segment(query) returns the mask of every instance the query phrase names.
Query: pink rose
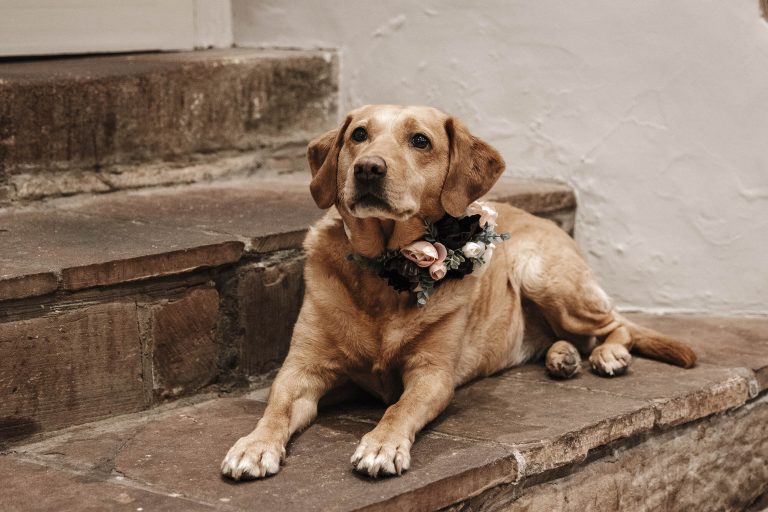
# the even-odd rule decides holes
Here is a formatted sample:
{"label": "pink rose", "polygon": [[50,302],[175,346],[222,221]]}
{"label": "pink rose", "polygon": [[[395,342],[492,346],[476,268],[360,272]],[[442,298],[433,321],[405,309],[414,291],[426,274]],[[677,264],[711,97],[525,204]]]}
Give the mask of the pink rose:
{"label": "pink rose", "polygon": [[446,273],[447,273],[447,269],[446,265],[442,262],[437,262],[433,264],[429,267],[430,276],[433,280],[437,281],[445,277]]}
{"label": "pink rose", "polygon": [[483,202],[475,201],[468,206],[466,212],[466,216],[476,215],[480,215],[479,223],[482,228],[488,225],[495,227],[497,224],[496,220],[498,215],[496,211],[487,204]]}
{"label": "pink rose", "polygon": [[427,241],[417,241],[401,249],[401,252],[405,257],[414,262],[420,267],[429,267],[438,260],[438,251],[436,247]]}
{"label": "pink rose", "polygon": [[437,250],[438,254],[438,257],[437,262],[441,263],[446,259],[447,255],[447,249],[442,243],[438,242],[437,241],[434,245]]}
{"label": "pink rose", "polygon": [[424,241],[417,241],[400,250],[405,257],[414,262],[420,267],[424,268],[429,267],[430,276],[436,281],[442,279],[447,274],[447,268],[443,263],[447,255],[447,248],[442,244],[438,242],[434,244]]}

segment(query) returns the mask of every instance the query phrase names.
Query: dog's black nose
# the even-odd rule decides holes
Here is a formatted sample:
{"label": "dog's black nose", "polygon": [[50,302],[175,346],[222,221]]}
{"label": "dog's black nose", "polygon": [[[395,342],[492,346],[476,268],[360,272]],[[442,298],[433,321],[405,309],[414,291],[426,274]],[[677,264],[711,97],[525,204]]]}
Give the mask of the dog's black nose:
{"label": "dog's black nose", "polygon": [[359,158],[354,165],[354,174],[357,181],[364,182],[371,182],[380,180],[386,175],[387,169],[387,165],[383,158],[376,156],[367,156]]}

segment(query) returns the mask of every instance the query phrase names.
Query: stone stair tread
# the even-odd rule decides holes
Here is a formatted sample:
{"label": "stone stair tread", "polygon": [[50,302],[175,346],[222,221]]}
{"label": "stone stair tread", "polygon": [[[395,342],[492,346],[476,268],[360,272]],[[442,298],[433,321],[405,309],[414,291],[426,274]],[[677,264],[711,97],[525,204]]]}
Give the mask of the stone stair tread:
{"label": "stone stair tread", "polygon": [[681,321],[677,316],[633,313],[625,315],[634,321],[691,342],[696,348],[700,363],[729,367],[741,367],[753,371],[757,380],[756,384],[760,393],[768,388],[768,331],[766,317],[724,317],[697,315],[685,316],[686,321]]}
{"label": "stone stair tread", "polygon": [[[112,510],[131,512],[136,512],[138,508],[149,511],[204,511],[215,510],[213,506],[196,503],[182,497],[174,497],[151,491],[104,481],[103,477],[90,478],[72,471],[58,469],[32,462],[20,461],[5,457],[0,457],[0,478],[4,483],[0,496],[0,502],[4,511],[11,512],[21,511]],[[35,485],[36,492],[30,492],[29,482],[45,482],[43,491]]]}
{"label": "stone stair tread", "polygon": [[45,59],[14,61],[3,63],[0,73],[3,80],[3,85],[10,86],[21,83],[49,83],[53,81],[80,82],[97,79],[133,76],[160,71],[177,70],[185,65],[204,64],[224,65],[237,63],[242,60],[258,59],[263,60],[315,57],[324,53],[311,50],[283,49],[234,48],[226,49],[208,49],[204,51],[143,53]]}
{"label": "stone stair tread", "polygon": [[[300,248],[307,228],[324,213],[313,204],[305,180],[260,178],[173,188],[143,190],[55,200],[31,207],[0,210],[0,301],[48,294],[58,290],[75,290],[185,272],[196,268],[217,266],[238,261],[244,252],[257,253]],[[509,180],[503,180],[492,194],[540,214],[576,204],[572,192],[566,185]]]}
{"label": "stone stair tread", "polygon": [[646,323],[664,325],[667,332],[695,334],[690,341],[702,356],[702,363],[690,371],[637,357],[628,374],[611,380],[597,377],[584,368],[579,376],[569,381],[549,380],[540,365],[525,365],[460,388],[448,409],[420,435],[413,448],[413,467],[401,477],[372,481],[353,473],[348,460],[360,437],[372,427],[385,408],[367,403],[346,404],[323,409],[318,420],[290,444],[287,462],[280,474],[265,480],[234,485],[218,477],[218,463],[233,441],[251,429],[264,409],[263,392],[241,397],[220,397],[201,403],[123,417],[72,428],[50,438],[13,449],[0,458],[0,472],[19,496],[20,504],[31,495],[46,494],[46,481],[28,479],[31,463],[44,466],[48,472],[73,473],[85,480],[104,480],[91,499],[114,505],[120,495],[134,507],[143,507],[161,498],[143,495],[145,489],[166,499],[184,499],[190,502],[162,502],[170,510],[184,510],[188,503],[232,510],[432,510],[451,505],[501,485],[519,485],[558,477],[558,469],[581,462],[607,445],[626,437],[642,440],[662,435],[674,426],[707,417],[729,419],[717,414],[752,403],[765,409],[765,394],[756,400],[755,376],[749,368],[765,366],[748,359],[724,359],[714,356],[725,340],[732,355],[753,347],[758,354],[768,354],[768,319],[661,317],[642,316]]}

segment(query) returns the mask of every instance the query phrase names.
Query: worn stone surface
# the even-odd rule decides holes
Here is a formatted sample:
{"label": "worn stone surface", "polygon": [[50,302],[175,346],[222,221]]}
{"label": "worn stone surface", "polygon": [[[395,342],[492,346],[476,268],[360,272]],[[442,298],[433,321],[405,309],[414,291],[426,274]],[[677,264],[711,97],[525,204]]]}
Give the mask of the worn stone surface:
{"label": "worn stone surface", "polygon": [[[268,173],[262,169],[272,150],[266,149],[238,152],[232,157],[229,152],[189,156],[188,160],[137,164],[121,164],[89,171],[64,169],[51,172],[26,172],[10,176],[9,180],[14,192],[12,197],[16,200],[30,200],[87,193],[99,193],[138,188],[208,182],[219,179],[251,175],[257,172],[261,175]],[[290,171],[305,170],[303,165]]]}
{"label": "worn stone surface", "polygon": [[654,423],[654,412],[648,404],[634,398],[607,394],[585,389],[545,385],[533,385],[515,378],[507,372],[500,375],[481,380],[472,385],[459,389],[449,407],[430,425],[430,429],[442,433],[501,443],[518,449],[525,461],[525,474],[542,472],[584,458],[589,450],[621,438],[628,437],[651,428]]}
{"label": "worn stone surface", "polygon": [[486,198],[494,201],[505,202],[522,209],[533,213],[542,214],[576,208],[576,197],[571,187],[562,183],[532,180],[528,179],[518,179],[504,176],[497,181],[491,191],[487,194]]}
{"label": "worn stone surface", "polygon": [[299,180],[250,179],[211,185],[186,187],[182,189],[144,191],[66,201],[60,203],[62,209],[79,213],[167,226],[238,237],[248,241],[248,250],[254,252],[268,252],[285,249],[300,248],[308,227],[325,213],[317,207],[311,198],[307,182]]}
{"label": "worn stone surface", "polygon": [[[312,510],[431,510],[460,502],[452,510],[504,510],[509,506],[532,510],[615,509],[617,501],[623,510],[699,510],[697,499],[714,493],[718,496],[701,510],[739,510],[765,491],[768,443],[763,426],[768,412],[768,399],[765,394],[752,401],[748,383],[755,376],[742,368],[721,367],[705,361],[691,371],[637,357],[626,376],[604,380],[584,369],[576,379],[565,381],[548,380],[541,365],[527,365],[472,383],[458,390],[449,408],[427,427],[413,446],[413,468],[403,477],[372,482],[351,472],[348,459],[361,435],[373,427],[385,408],[370,401],[344,404],[324,409],[318,421],[289,445],[287,464],[278,476],[263,481],[234,485],[218,478],[218,462],[234,440],[251,430],[263,411],[266,393],[253,393],[250,399],[219,399],[193,406],[172,409],[131,420],[116,419],[93,426],[75,427],[61,436],[14,449],[19,456],[78,472],[122,475],[130,485],[149,486],[157,492],[170,493],[198,502],[252,510],[256,494],[259,509]],[[248,268],[258,286],[280,283],[287,275],[277,271],[268,280],[268,268]],[[271,314],[258,310],[252,315],[269,320]],[[527,501],[530,492],[544,497]],[[299,265],[301,260],[287,260],[288,266]],[[757,322],[750,329],[763,329]]]}
{"label": "worn stone surface", "polygon": [[16,449],[21,456],[34,458],[42,463],[60,465],[87,472],[106,467],[129,482],[151,486],[156,492],[175,493],[190,500],[227,506],[243,510],[392,510],[432,510],[448,505],[464,496],[479,493],[488,486],[513,481],[516,477],[515,459],[506,448],[471,440],[422,435],[414,447],[412,469],[397,479],[371,480],[353,473],[349,459],[361,436],[372,428],[372,424],[327,413],[289,445],[286,464],[278,475],[261,481],[233,484],[219,477],[220,460],[234,441],[252,429],[263,411],[264,403],[245,399],[220,399],[165,413],[152,420],[122,428],[118,423],[112,428],[78,428],[59,438]]}
{"label": "worn stone surface", "polygon": [[[0,131],[3,141],[0,174],[10,175],[73,170],[98,171],[118,165],[160,160],[187,160],[195,154],[229,150],[245,150],[294,141],[306,141],[335,122],[337,97],[337,60],[332,51],[289,51],[246,49],[235,49],[58,59],[0,64],[0,96],[4,98],[0,111]],[[95,182],[86,188],[99,190],[99,174],[86,174]],[[107,180],[100,185],[106,189],[115,184]],[[34,197],[33,191],[26,191],[27,197]]]}
{"label": "worn stone surface", "polygon": [[127,512],[146,511],[199,511],[214,510],[215,507],[198,503],[182,498],[125,485],[121,483],[119,478],[107,478],[104,474],[85,475],[61,469],[57,469],[7,456],[0,456],[0,479],[3,483],[0,493],[0,508],[5,512],[56,511],[123,511]]}
{"label": "worn stone surface", "polygon": [[656,415],[656,425],[662,427],[695,419],[743,405],[750,397],[750,387],[753,377],[733,368],[725,368],[702,363],[691,369],[684,369],[652,360],[636,357],[626,374],[612,378],[601,377],[590,371],[588,363],[583,363],[581,372],[571,379],[553,381],[546,376],[542,368],[534,366],[526,366],[510,370],[509,376],[541,385],[582,389],[642,400],[652,405]]}
{"label": "worn stone surface", "polygon": [[237,261],[242,255],[243,243],[230,236],[168,227],[152,223],[114,219],[103,216],[90,216],[55,210],[40,211],[15,211],[0,214],[0,266],[4,280],[15,279],[25,287],[17,289],[16,298],[25,291],[41,292],[29,283],[37,280],[36,274],[47,272],[61,272],[62,287],[67,290],[74,290],[184,272],[197,268],[227,264]]}
{"label": "worn stone surface", "polygon": [[[500,444],[517,450],[524,463],[525,474],[538,473],[583,459],[592,448],[651,429],[656,419],[650,402],[630,397],[596,391],[587,388],[558,386],[555,381],[539,382],[517,378],[515,369],[498,375],[479,380],[458,390],[448,408],[429,425],[429,430],[446,435],[462,437]],[[365,405],[341,406],[344,414],[376,422],[384,412],[385,407],[369,403]],[[525,372],[544,372],[543,368],[533,365],[522,367]]]}
{"label": "worn stone surface", "polygon": [[562,183],[511,178],[504,176],[494,185],[492,190],[487,194],[486,199],[510,204],[541,217],[551,220],[568,233],[573,235],[575,226],[576,206],[576,198],[572,189],[567,185]]}
{"label": "worn stone surface", "polygon": [[694,348],[701,362],[724,367],[743,367],[754,371],[761,390],[768,389],[768,318],[738,318],[673,315],[627,314],[628,317],[638,322],[689,342]]}
{"label": "worn stone surface", "polygon": [[248,375],[257,375],[279,368],[288,351],[292,333],[301,305],[304,292],[303,268],[304,264],[304,256],[295,256],[285,260],[260,263],[241,271],[238,289],[240,323],[244,332],[242,350],[243,366]]}
{"label": "worn stone surface", "polygon": [[[431,428],[418,437],[413,449],[413,467],[403,477],[372,481],[353,473],[347,459],[361,436],[375,425],[362,406],[345,406],[322,410],[318,421],[289,444],[286,464],[277,476],[261,481],[233,484],[218,477],[218,462],[234,440],[252,429],[265,408],[262,401],[237,398],[224,398],[134,418],[74,428],[57,437],[13,449],[13,455],[55,468],[63,468],[86,477],[100,476],[133,488],[139,487],[198,503],[241,510],[434,510],[445,506],[455,510],[617,510],[739,510],[764,492],[768,481],[768,439],[763,428],[768,416],[768,397],[764,396],[738,409],[665,430],[648,427],[629,439],[622,437],[559,469],[531,464],[530,451],[484,440],[484,421],[503,429],[497,410],[480,401],[473,417],[460,419],[467,429],[462,435],[443,435]],[[568,449],[582,435],[591,435],[587,429],[574,430],[570,442],[563,443],[555,428],[541,430],[540,443],[553,453]],[[549,423],[570,424],[582,416],[576,405],[588,411],[595,404],[583,402],[549,412]],[[21,492],[29,494],[42,492],[35,481]],[[540,398],[543,407],[558,405],[556,401]],[[623,430],[621,418],[613,428]]]}
{"label": "worn stone surface", "polygon": [[765,425],[768,420],[768,396],[729,414],[717,415],[682,428],[645,437],[642,441],[618,445],[601,458],[573,468],[568,475],[523,490],[510,486],[502,486],[457,506],[452,510],[489,512],[504,510],[582,512],[586,510],[599,512],[664,510],[669,511],[741,511],[768,489],[768,436],[765,432]]}
{"label": "worn stone surface", "polygon": [[143,391],[141,355],[135,302],[116,302],[25,320],[0,323],[0,431],[0,441],[26,437],[39,431],[48,430],[142,409],[146,405]]}
{"label": "worn stone surface", "polygon": [[[33,273],[14,276],[10,274],[0,275],[0,301],[45,295],[54,292],[58,287],[58,278],[55,272],[51,271],[47,271],[36,273],[32,270]],[[14,265],[14,269],[17,273],[20,265]],[[8,267],[5,267],[1,272],[7,272]],[[26,268],[34,268],[34,264]]]}
{"label": "worn stone surface", "polygon": [[153,380],[153,389],[156,396],[163,398],[169,398],[196,392],[214,380],[218,374],[218,345],[219,295],[215,289],[194,289],[178,300],[149,307],[148,311],[151,334],[151,344]]}
{"label": "worn stone surface", "polygon": [[[85,198],[72,198],[49,202],[44,208],[8,209],[0,214],[0,300],[16,299],[50,293],[55,290],[58,274],[61,278],[59,284],[64,290],[74,290],[184,272],[198,268],[225,265],[237,261],[244,250],[254,255],[300,248],[308,227],[323,215],[311,199],[305,179],[248,179],[212,185],[121,193]],[[541,195],[561,197],[558,207],[570,196],[559,186],[544,184]],[[555,200],[542,200],[540,206],[531,201],[526,205],[535,213],[547,214],[546,205]],[[524,188],[526,197],[535,197],[534,185],[527,183]],[[505,185],[503,189],[512,202],[515,194]]]}

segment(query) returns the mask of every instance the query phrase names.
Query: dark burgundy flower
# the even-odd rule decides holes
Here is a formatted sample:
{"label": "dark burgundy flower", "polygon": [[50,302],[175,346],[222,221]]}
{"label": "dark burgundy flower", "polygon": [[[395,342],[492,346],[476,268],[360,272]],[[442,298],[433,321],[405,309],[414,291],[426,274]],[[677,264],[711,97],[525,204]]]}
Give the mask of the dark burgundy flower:
{"label": "dark burgundy flower", "polygon": [[402,256],[397,256],[386,261],[383,265],[378,275],[383,278],[387,279],[389,285],[399,292],[411,290],[416,287],[419,281],[420,268],[413,262]]}
{"label": "dark burgundy flower", "polygon": [[474,269],[474,265],[472,261],[468,259],[459,264],[458,268],[449,270],[446,277],[452,277],[456,278],[461,279],[466,275],[472,273]]}
{"label": "dark burgundy flower", "polygon": [[454,250],[459,249],[475,235],[479,230],[479,223],[480,215],[474,215],[465,217],[458,219],[446,214],[443,218],[436,222],[434,226],[437,232],[437,241],[441,242],[448,248]]}

